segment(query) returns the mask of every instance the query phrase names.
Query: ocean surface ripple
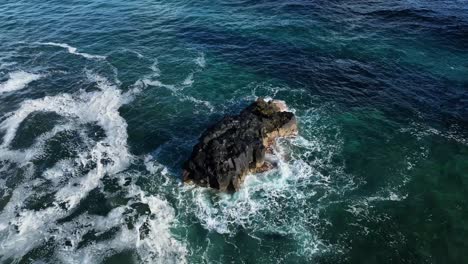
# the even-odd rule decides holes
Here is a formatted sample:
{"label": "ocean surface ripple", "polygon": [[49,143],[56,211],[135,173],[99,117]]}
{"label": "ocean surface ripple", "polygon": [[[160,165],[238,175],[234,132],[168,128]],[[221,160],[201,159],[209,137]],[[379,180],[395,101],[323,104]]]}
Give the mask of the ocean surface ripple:
{"label": "ocean surface ripple", "polygon": [[[0,6],[0,263],[467,263],[468,230],[468,4],[466,0],[282,1],[226,0],[116,1],[3,0]],[[181,166],[204,129],[226,115],[235,113],[260,96],[285,100],[298,117],[300,133],[297,138],[279,141],[272,157],[279,162],[275,170],[248,177],[242,190],[234,194],[222,194],[209,189],[181,184]]]}

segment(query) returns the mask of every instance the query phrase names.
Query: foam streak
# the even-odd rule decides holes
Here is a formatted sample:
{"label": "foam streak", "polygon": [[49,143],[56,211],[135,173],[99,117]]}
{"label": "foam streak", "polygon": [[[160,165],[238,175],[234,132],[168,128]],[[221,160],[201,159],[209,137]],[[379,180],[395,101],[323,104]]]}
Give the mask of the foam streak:
{"label": "foam streak", "polygon": [[9,75],[9,79],[5,82],[0,84],[0,94],[4,93],[9,92],[20,90],[26,87],[28,84],[41,78],[43,75],[38,74],[34,74],[22,71],[14,71],[16,72],[11,72]]}
{"label": "foam streak", "polygon": [[81,56],[88,59],[92,59],[105,60],[106,58],[105,56],[88,54],[89,53],[82,53],[77,51],[77,48],[76,48],[65,43],[45,42],[47,43],[39,43],[37,44],[43,45],[54,46],[63,48],[67,49],[69,53],[76,55]]}

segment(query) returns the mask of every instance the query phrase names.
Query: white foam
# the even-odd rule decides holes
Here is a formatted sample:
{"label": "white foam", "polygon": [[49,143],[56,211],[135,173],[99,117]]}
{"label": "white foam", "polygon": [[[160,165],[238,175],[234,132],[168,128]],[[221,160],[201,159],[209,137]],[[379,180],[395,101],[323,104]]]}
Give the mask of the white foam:
{"label": "white foam", "polygon": [[81,56],[88,59],[92,59],[105,60],[106,58],[106,56],[96,55],[94,55],[86,53],[78,52],[76,48],[65,43],[45,42],[47,43],[37,43],[41,45],[46,45],[59,47],[67,49],[68,52],[75,55]]}
{"label": "white foam", "polygon": [[151,155],[147,155],[144,159],[144,162],[146,170],[152,174],[160,173],[160,174],[164,176],[168,175],[168,171],[167,167],[155,161]]}
{"label": "white foam", "polygon": [[206,67],[206,62],[204,53],[200,52],[198,57],[195,60],[195,62],[199,67],[204,68]]}
{"label": "white foam", "polygon": [[194,77],[193,73],[190,73],[183,82],[183,85],[187,86],[191,86],[192,85],[194,81],[193,77]]}
{"label": "white foam", "polygon": [[123,48],[123,51],[127,51],[128,52],[133,53],[140,59],[144,58],[144,55],[143,55],[137,51],[131,49]]}
{"label": "white foam", "polygon": [[[171,91],[172,95],[178,98],[179,101],[185,102],[187,101],[192,102],[199,105],[203,105],[204,106],[210,110],[210,112],[214,112],[215,109],[211,103],[207,101],[198,99],[192,96],[187,95],[182,92],[184,91],[182,91],[184,87],[180,87],[170,84],[165,84],[160,81],[150,77],[147,77],[142,80],[141,80],[144,85],[148,86],[152,86],[165,88]],[[186,79],[183,84],[186,85],[191,85],[193,82],[193,75],[192,78],[189,74],[188,80]]]}
{"label": "white foam", "polygon": [[28,84],[41,78],[44,75],[30,73],[23,71],[17,71],[9,73],[9,78],[6,82],[2,83],[0,83],[0,94],[4,93],[9,92],[20,90],[26,87]]}
{"label": "white foam", "polygon": [[192,102],[196,104],[205,106],[210,112],[214,112],[215,110],[215,109],[211,103],[207,101],[198,99],[194,97],[186,95],[180,95],[179,97],[180,101],[188,101]]}
{"label": "white foam", "polygon": [[30,148],[17,150],[13,150],[8,148],[8,146],[2,145],[0,147],[0,153],[2,154],[0,157],[0,161],[11,161],[16,163],[20,166],[24,166],[31,162],[35,158],[43,154],[43,150],[46,143],[49,140],[59,133],[64,131],[71,130],[75,127],[71,124],[62,124],[55,126],[52,130],[45,133],[36,138],[33,144]]}
{"label": "white foam", "polygon": [[[73,221],[62,226],[62,232],[61,237],[73,232],[74,236],[68,237],[71,241],[71,247],[64,246],[59,249],[57,255],[61,262],[66,263],[99,263],[112,254],[123,251],[127,249],[133,249],[139,254],[139,260],[143,263],[186,263],[186,256],[187,252],[185,245],[174,239],[169,231],[172,224],[175,219],[175,213],[173,208],[164,200],[154,196],[147,196],[138,186],[132,185],[129,188],[129,198],[132,198],[126,206],[122,206],[115,208],[105,217],[101,216],[81,215]],[[83,236],[90,231],[100,234],[116,227],[118,228],[117,233],[110,239],[103,241],[94,242],[85,247],[78,248],[79,241],[83,241]],[[139,216],[134,212],[129,214],[129,209],[132,202],[141,202],[147,204],[151,213]],[[136,221],[131,223],[135,226],[131,229],[127,226],[125,218],[130,216],[136,217]],[[149,232],[145,232],[144,227],[148,227]]]}
{"label": "white foam", "polygon": [[173,208],[169,206],[167,202],[158,197],[145,195],[140,189],[134,186],[134,192],[139,193],[139,200],[148,205],[152,214],[145,219],[144,219],[136,226],[143,224],[144,221],[150,225],[150,233],[143,239],[136,242],[138,252],[143,256],[142,261],[145,263],[184,263],[186,262],[185,258],[187,251],[184,245],[171,237],[169,230],[173,221],[175,220],[175,213]]}
{"label": "white foam", "polygon": [[172,91],[172,92],[176,92],[177,90],[175,86],[173,85],[164,84],[158,80],[155,80],[147,79],[146,78],[141,81],[146,85],[158,87],[163,87],[168,89]]}
{"label": "white foam", "polygon": [[152,69],[152,74],[146,77],[152,78],[156,78],[160,76],[160,70],[158,66],[158,62],[159,63],[157,59],[155,59],[153,63],[150,67],[151,71]]}
{"label": "white foam", "polygon": [[[101,261],[110,254],[127,249],[135,249],[145,263],[184,263],[186,253],[185,246],[172,237],[169,227],[174,219],[174,212],[167,202],[159,198],[145,195],[138,187],[130,185],[128,192],[133,201],[147,203],[151,210],[153,216],[135,216],[137,228],[146,222],[149,227],[149,235],[143,239],[138,228],[130,230],[125,223],[123,213],[128,207],[116,207],[105,217],[84,214],[60,225],[57,220],[70,214],[87,195],[92,190],[99,187],[104,176],[121,177],[118,173],[127,168],[133,158],[127,148],[127,124],[118,111],[121,106],[128,101],[127,96],[133,95],[135,91],[124,94],[105,79],[88,72],[88,78],[96,83],[99,90],[91,92],[80,91],[76,94],[65,94],[24,101],[17,110],[7,115],[0,125],[0,129],[5,132],[0,150],[2,159],[18,162],[22,166],[29,164],[31,159],[38,158],[45,143],[61,131],[78,129],[87,124],[96,124],[104,130],[106,137],[98,141],[89,138],[83,131],[78,131],[86,147],[73,158],[62,160],[44,172],[40,178],[34,179],[27,175],[24,183],[16,187],[11,194],[10,200],[0,214],[0,260],[4,261],[10,258],[19,259],[27,252],[53,238],[57,247],[55,251],[56,257],[63,263],[95,263]],[[20,125],[30,114],[37,111],[42,112],[54,112],[64,117],[69,122],[57,125],[50,131],[38,137],[32,147],[26,150],[11,150],[10,145],[17,132]],[[118,227],[120,231],[112,240],[100,241],[78,248],[80,242],[88,231],[108,232],[112,227]],[[41,196],[49,193],[53,193],[53,201],[48,207],[37,210],[25,208],[25,201],[33,195]],[[79,171],[91,165],[92,169],[84,173]],[[71,241],[71,246],[65,245],[65,241]]]}
{"label": "white foam", "polygon": [[[40,242],[37,236],[41,237],[41,228],[34,228],[38,226],[44,227],[58,218],[63,216],[70,210],[76,207],[80,200],[86,196],[89,191],[97,187],[102,177],[107,173],[115,173],[129,165],[130,156],[126,149],[126,122],[118,115],[118,109],[121,105],[120,101],[121,95],[119,90],[100,79],[98,86],[102,90],[92,93],[82,93],[76,96],[65,94],[53,97],[46,97],[41,99],[25,101],[18,110],[13,113],[0,124],[0,128],[6,131],[0,151],[7,150],[21,122],[33,112],[38,111],[55,112],[65,117],[75,118],[84,123],[96,122],[105,130],[107,137],[102,142],[98,142],[88,154],[96,164],[96,168],[91,171],[81,178],[76,179],[60,188],[55,195],[56,204],[41,211],[35,211],[23,210],[19,212],[19,217],[14,216],[15,211],[22,207],[13,206],[23,202],[22,188],[17,188],[13,193],[12,200],[6,207],[0,216],[0,219],[7,219],[17,225],[20,231],[18,234],[10,234],[10,242],[1,243],[2,251],[14,246],[20,246],[19,241],[24,241],[26,236],[35,241]],[[55,169],[55,174],[50,171],[46,174],[50,178],[62,177],[63,171]],[[112,165],[104,165],[99,161],[105,156],[113,160]],[[30,243],[17,248],[22,250],[31,248],[35,243]],[[59,203],[65,204],[66,209],[60,208]]]}
{"label": "white foam", "polygon": [[413,122],[410,126],[405,128],[401,128],[399,131],[403,133],[408,133],[416,137],[417,140],[421,140],[427,137],[432,136],[439,136],[449,140],[452,140],[458,143],[468,146],[468,138],[467,138],[457,131],[459,128],[455,126],[451,127],[448,131],[441,131],[437,129],[424,124],[421,124]]}
{"label": "white foam", "polygon": [[[333,163],[333,156],[341,150],[342,140],[327,142],[317,135],[322,127],[315,122],[311,121],[307,123],[301,122],[304,130],[312,130],[311,134],[316,137],[305,134],[306,138],[300,136],[294,139],[280,140],[274,150],[277,169],[261,174],[247,176],[241,189],[232,195],[216,193],[206,188],[190,186],[184,186],[184,194],[189,196],[180,199],[193,201],[186,210],[193,212],[205,229],[215,232],[232,236],[241,230],[253,237],[265,234],[273,234],[292,238],[300,255],[309,257],[326,252],[340,250],[338,245],[331,245],[322,240],[318,231],[310,228],[310,226],[326,226],[330,223],[320,217],[320,207],[326,204],[327,199],[338,192],[342,192],[353,186],[352,179],[343,173],[341,167]],[[310,113],[306,113],[297,120],[313,120],[314,116]],[[318,153],[322,154],[319,159],[310,159]],[[330,174],[320,173],[326,169]],[[343,183],[338,183],[339,179],[343,179]],[[311,201],[315,206],[310,206]]]}

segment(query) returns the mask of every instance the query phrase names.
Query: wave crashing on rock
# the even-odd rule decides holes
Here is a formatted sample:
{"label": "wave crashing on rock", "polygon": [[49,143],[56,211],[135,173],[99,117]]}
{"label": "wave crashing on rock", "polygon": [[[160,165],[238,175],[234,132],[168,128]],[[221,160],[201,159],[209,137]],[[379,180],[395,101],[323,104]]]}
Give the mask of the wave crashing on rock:
{"label": "wave crashing on rock", "polygon": [[198,142],[194,147],[190,158],[183,166],[183,174],[184,182],[192,182],[199,185],[213,188],[227,192],[233,192],[239,190],[247,174],[262,172],[269,169],[273,166],[265,160],[265,153],[270,152],[276,138],[281,137],[293,136],[297,134],[297,122],[294,114],[289,112],[285,102],[277,100],[265,100],[260,98],[246,108],[238,115],[225,117],[219,122],[204,132]]}

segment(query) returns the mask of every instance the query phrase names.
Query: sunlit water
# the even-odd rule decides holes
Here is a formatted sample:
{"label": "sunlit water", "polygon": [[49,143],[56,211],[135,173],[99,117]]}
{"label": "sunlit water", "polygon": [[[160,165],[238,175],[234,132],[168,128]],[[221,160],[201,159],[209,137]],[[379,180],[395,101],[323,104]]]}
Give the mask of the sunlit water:
{"label": "sunlit water", "polygon": [[[123,1],[1,0],[0,8],[0,263],[467,263],[468,238],[468,2],[464,0],[440,1],[203,1]],[[298,117],[300,134],[296,139],[279,140],[275,151],[279,164],[274,171],[248,177],[243,189],[232,195],[180,183],[181,166],[204,129],[227,114],[235,114],[257,97],[269,97],[285,100]]]}

